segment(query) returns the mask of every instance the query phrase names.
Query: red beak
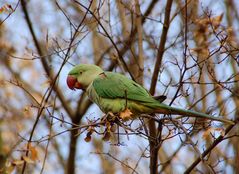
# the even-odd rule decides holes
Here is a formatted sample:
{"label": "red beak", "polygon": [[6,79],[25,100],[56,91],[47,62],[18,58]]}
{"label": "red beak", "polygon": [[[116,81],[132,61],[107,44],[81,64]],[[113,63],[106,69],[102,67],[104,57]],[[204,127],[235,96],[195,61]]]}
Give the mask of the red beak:
{"label": "red beak", "polygon": [[82,87],[80,83],[78,81],[77,83],[77,78],[73,77],[75,76],[68,75],[66,82],[67,82],[68,87],[72,90],[74,90],[76,88],[77,89],[81,89]]}

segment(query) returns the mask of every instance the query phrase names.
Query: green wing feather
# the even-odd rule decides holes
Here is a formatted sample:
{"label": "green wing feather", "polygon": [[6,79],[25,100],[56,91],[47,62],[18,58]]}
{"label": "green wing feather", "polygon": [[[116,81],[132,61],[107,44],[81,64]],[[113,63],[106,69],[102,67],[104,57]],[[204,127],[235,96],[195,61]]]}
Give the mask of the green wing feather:
{"label": "green wing feather", "polygon": [[117,98],[122,98],[139,102],[142,104],[146,104],[146,105],[155,103],[159,102],[153,98],[152,97],[145,88],[135,82],[120,74],[111,72],[105,72],[105,75],[99,77],[94,80],[93,85],[93,86],[99,97],[106,98],[114,99]]}

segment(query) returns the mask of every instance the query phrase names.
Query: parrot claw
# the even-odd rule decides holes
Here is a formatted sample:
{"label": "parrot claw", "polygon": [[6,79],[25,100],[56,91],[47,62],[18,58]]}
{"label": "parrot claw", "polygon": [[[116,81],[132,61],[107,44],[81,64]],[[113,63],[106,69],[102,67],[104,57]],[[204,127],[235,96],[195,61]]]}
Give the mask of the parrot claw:
{"label": "parrot claw", "polygon": [[132,116],[133,114],[127,107],[124,111],[120,112],[119,117],[124,121],[126,121],[134,118]]}

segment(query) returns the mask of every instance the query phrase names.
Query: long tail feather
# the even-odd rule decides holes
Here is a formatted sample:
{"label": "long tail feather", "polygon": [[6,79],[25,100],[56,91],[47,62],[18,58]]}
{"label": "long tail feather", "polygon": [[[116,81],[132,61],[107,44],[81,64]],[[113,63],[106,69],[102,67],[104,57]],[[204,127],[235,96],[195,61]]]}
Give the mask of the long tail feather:
{"label": "long tail feather", "polygon": [[218,121],[232,125],[236,124],[234,122],[230,120],[217,117],[212,116],[207,114],[194,111],[190,110],[186,110],[174,107],[172,107],[161,103],[158,105],[160,105],[155,111],[155,113],[168,114],[178,115],[182,115],[182,116],[184,115],[190,117],[196,117],[208,119]]}

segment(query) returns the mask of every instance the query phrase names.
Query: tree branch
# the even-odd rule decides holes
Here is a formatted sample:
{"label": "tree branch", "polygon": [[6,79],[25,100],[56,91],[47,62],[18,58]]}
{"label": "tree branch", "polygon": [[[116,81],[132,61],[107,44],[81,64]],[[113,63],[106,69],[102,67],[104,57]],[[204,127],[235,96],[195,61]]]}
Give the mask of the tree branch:
{"label": "tree branch", "polygon": [[162,60],[164,52],[166,40],[167,38],[167,34],[170,23],[170,15],[172,3],[173,0],[168,0],[166,5],[165,12],[165,16],[163,28],[160,43],[158,48],[158,52],[153,74],[151,81],[150,92],[153,95],[155,92],[155,90],[158,79],[159,69],[161,65]]}
{"label": "tree branch", "polygon": [[[155,65],[153,74],[151,82],[150,90],[150,94],[153,95],[154,95],[158,77],[159,69],[160,68],[163,55],[166,41],[168,29],[170,24],[170,13],[172,4],[172,0],[168,0],[166,6],[165,13],[165,17],[164,22],[163,29],[159,46],[158,50],[157,59]],[[158,153],[159,147],[155,146],[155,142],[154,142],[149,139],[150,147],[150,174],[155,174],[157,173],[158,163]],[[154,120],[150,119],[152,120],[149,120],[149,126],[148,124],[150,136],[153,137],[157,137],[156,128],[156,126]]]}

